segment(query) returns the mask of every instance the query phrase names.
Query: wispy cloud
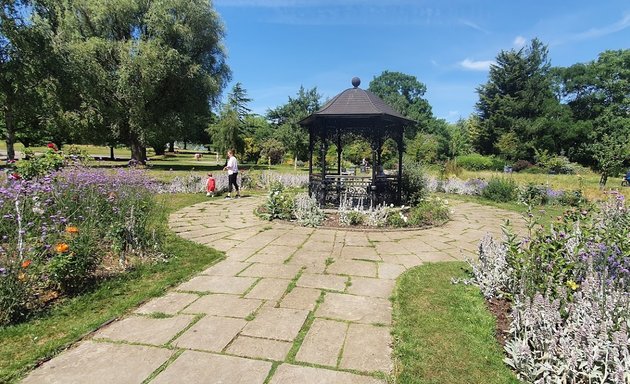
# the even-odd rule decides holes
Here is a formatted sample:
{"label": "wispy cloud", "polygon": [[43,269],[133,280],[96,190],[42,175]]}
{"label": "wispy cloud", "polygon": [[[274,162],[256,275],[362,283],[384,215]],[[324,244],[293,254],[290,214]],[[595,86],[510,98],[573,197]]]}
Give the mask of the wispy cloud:
{"label": "wispy cloud", "polygon": [[601,27],[591,28],[587,30],[563,37],[553,42],[552,45],[559,45],[567,43],[593,39],[616,33],[626,29],[630,27],[630,12],[626,12],[621,19],[611,24]]}
{"label": "wispy cloud", "polygon": [[467,70],[478,71],[487,71],[490,67],[490,65],[494,64],[494,61],[490,60],[475,61],[468,58],[467,58],[462,61],[458,63],[459,66]]}
{"label": "wispy cloud", "polygon": [[461,19],[459,20],[458,20],[460,24],[468,27],[481,32],[487,34],[491,33],[488,30],[483,28],[477,24],[469,20]]}
{"label": "wispy cloud", "polygon": [[520,36],[516,36],[513,42],[513,44],[515,47],[520,49],[521,48],[526,44],[527,39],[525,37],[518,35]]}

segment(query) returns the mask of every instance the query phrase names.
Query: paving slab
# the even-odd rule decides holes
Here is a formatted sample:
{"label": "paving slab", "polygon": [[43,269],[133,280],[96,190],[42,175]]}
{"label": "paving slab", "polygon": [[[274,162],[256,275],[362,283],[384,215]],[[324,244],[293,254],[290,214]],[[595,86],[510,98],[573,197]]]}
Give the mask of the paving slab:
{"label": "paving slab", "polygon": [[394,263],[378,263],[377,267],[378,269],[378,274],[379,278],[384,279],[397,279],[407,268],[402,265]]}
{"label": "paving slab", "polygon": [[283,308],[263,308],[256,316],[256,318],[247,324],[243,330],[241,335],[287,341],[293,341],[299,332],[308,314],[308,311],[302,310]]}
{"label": "paving slab", "polygon": [[192,349],[218,352],[222,351],[247,323],[244,319],[240,319],[223,317],[207,316],[200,320],[175,340],[172,344],[178,347]]}
{"label": "paving slab", "polygon": [[292,346],[292,342],[265,339],[243,336],[238,336],[230,345],[226,351],[227,353],[241,356],[262,359],[267,359],[277,361],[284,361],[288,353]]}
{"label": "paving slab", "polygon": [[200,314],[200,313],[217,316],[234,317],[244,318],[257,310],[263,302],[260,300],[242,298],[238,296],[225,294],[211,294],[209,295],[201,296],[197,301],[193,303],[181,312],[186,313]]}
{"label": "paving slab", "polygon": [[151,384],[194,383],[241,384],[262,384],[265,380],[271,368],[272,363],[263,361],[247,359],[243,358],[205,353],[194,351],[186,351],[172,363],[151,382]]}
{"label": "paving slab", "polygon": [[284,253],[262,253],[258,252],[252,256],[247,259],[248,262],[252,262],[270,264],[281,264],[290,257],[290,254]]}
{"label": "paving slab", "polygon": [[186,315],[177,315],[169,318],[155,318],[140,316],[129,317],[112,323],[98,331],[94,336],[95,339],[106,339],[156,345],[164,345],[185,328],[194,320],[194,316]]}
{"label": "paving slab", "polygon": [[282,264],[276,265],[270,264],[254,263],[254,264],[239,274],[239,276],[259,277],[278,278],[291,279],[295,277],[302,267],[297,265]]}
{"label": "paving slab", "polygon": [[197,276],[186,282],[179,285],[176,290],[184,291],[205,292],[219,293],[242,294],[250,288],[255,283],[257,279],[250,277],[218,276],[203,276]]}
{"label": "paving slab", "polygon": [[164,296],[156,298],[144,304],[135,311],[135,313],[144,314],[157,313],[172,314],[176,314],[188,305],[199,298],[199,296],[195,294],[174,292],[169,292]]}
{"label": "paving slab", "polygon": [[301,275],[297,282],[297,286],[309,288],[314,288],[330,290],[341,291],[345,290],[347,279],[347,277],[334,275],[314,274],[305,274],[307,273]]}
{"label": "paving slab", "polygon": [[327,267],[327,272],[331,274],[335,274],[355,276],[376,277],[377,273],[377,266],[375,262],[364,261],[354,260],[345,260],[337,260]]}
{"label": "paving slab", "polygon": [[360,246],[344,246],[341,251],[340,256],[341,258],[345,259],[364,260],[381,261],[381,257],[377,253],[376,249],[374,247]]}
{"label": "paving slab", "polygon": [[343,346],[348,324],[343,322],[321,319],[315,319],[304,340],[296,356],[297,361],[329,366],[336,367],[339,355]]}
{"label": "paving slab", "polygon": [[244,296],[247,298],[251,298],[269,300],[278,300],[282,297],[286,290],[291,280],[282,279],[262,278],[247,295]]}
{"label": "paving slab", "polygon": [[279,366],[271,380],[270,384],[359,384],[386,384],[384,380],[380,380],[372,377],[359,375],[345,372],[329,370],[320,368],[306,367],[287,364],[283,364]]}
{"label": "paving slab", "polygon": [[322,317],[340,320],[371,324],[375,323],[391,325],[391,303],[386,299],[335,293],[327,293],[323,302],[318,308],[315,314],[316,317]]}
{"label": "paving slab", "polygon": [[224,260],[208,268],[201,273],[201,275],[222,276],[236,276],[238,273],[251,265],[250,263],[245,263],[236,261],[228,260]]}
{"label": "paving slab", "polygon": [[321,291],[316,289],[299,287],[300,286],[296,287],[289,293],[283,298],[279,305],[284,308],[302,309],[312,311],[315,307],[317,299],[321,296]]}
{"label": "paving slab", "polygon": [[393,367],[392,361],[390,357],[391,351],[392,338],[388,327],[379,327],[371,325],[359,324],[350,324],[343,349],[343,353],[340,364],[340,368],[350,369],[368,372],[379,371],[388,374],[392,371]]}
{"label": "paving slab", "polygon": [[113,383],[128,384],[135,384],[143,382],[154,371],[170,358],[174,351],[162,348],[123,344],[101,343],[87,341],[81,343],[75,348],[67,350],[32,372],[21,382],[25,384],[61,384],[76,383],[109,384]]}
{"label": "paving slab", "polygon": [[388,299],[392,295],[395,284],[394,280],[381,279],[358,277],[352,277],[351,284],[347,289],[347,293],[363,296],[376,297]]}

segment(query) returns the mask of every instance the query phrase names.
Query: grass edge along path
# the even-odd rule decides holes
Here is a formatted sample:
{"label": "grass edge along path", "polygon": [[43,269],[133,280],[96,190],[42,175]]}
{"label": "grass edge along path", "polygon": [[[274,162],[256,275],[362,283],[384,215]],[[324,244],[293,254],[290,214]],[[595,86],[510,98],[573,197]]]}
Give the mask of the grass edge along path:
{"label": "grass edge along path", "polygon": [[394,298],[394,350],[396,382],[400,384],[456,383],[481,384],[492,384],[519,383],[518,379],[503,362],[503,352],[495,337],[495,319],[486,308],[484,300],[477,287],[451,283],[451,278],[464,278],[466,264],[462,262],[446,262],[442,263],[425,264],[409,270],[399,277]]}
{"label": "grass edge along path", "polygon": [[[50,312],[20,324],[0,328],[0,383],[15,383],[40,362],[50,358],[81,338],[97,329],[103,324],[115,318],[122,316],[151,298],[163,295],[167,289],[183,281],[217,261],[222,259],[222,253],[207,247],[182,239],[169,230],[166,239],[165,253],[173,256],[168,262],[142,266],[136,269],[100,284],[95,290],[74,298],[68,299],[52,308]],[[166,209],[169,213],[183,207],[207,200],[203,194],[179,194],[167,196]]]}

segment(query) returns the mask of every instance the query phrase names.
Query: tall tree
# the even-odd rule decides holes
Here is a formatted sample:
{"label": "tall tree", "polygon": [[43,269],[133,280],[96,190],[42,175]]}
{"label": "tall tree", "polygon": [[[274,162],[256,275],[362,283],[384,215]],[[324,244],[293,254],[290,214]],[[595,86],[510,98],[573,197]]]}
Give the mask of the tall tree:
{"label": "tall tree", "polygon": [[253,100],[247,96],[247,92],[243,87],[241,83],[237,82],[228,95],[226,103],[222,105],[217,121],[210,125],[207,131],[212,139],[212,143],[216,150],[221,152],[225,152],[229,149],[233,149],[240,153],[244,150],[246,130],[247,125],[246,121],[251,111],[247,104]]}
{"label": "tall tree", "polygon": [[425,131],[432,125],[434,120],[431,108],[427,100],[423,98],[426,91],[426,85],[422,83],[414,76],[396,72],[384,71],[370,82],[368,90],[372,92],[378,96],[404,116],[417,122],[417,125],[407,130],[406,135],[410,138],[414,137],[418,129]]}
{"label": "tall tree", "polygon": [[274,135],[294,157],[294,166],[297,167],[297,161],[301,159],[305,161],[308,150],[308,135],[304,128],[298,124],[299,121],[320,109],[320,101],[322,96],[318,93],[316,87],[308,90],[301,86],[295,98],[290,97],[287,103],[274,109],[268,110],[267,117],[275,128]]}
{"label": "tall tree", "polygon": [[[538,39],[533,39],[529,45],[518,50],[502,51],[497,55],[496,64],[491,65],[488,82],[477,88],[479,99],[476,105],[480,122],[480,131],[476,138],[479,152],[486,154],[500,153],[502,148],[509,148],[512,155],[532,157],[535,149],[547,149],[555,152],[560,143],[549,139],[555,137],[559,130],[566,128],[559,124],[550,124],[549,121],[560,121],[553,115],[558,113],[559,102],[554,95],[549,72],[548,48]],[[509,153],[502,153],[510,158]]]}
{"label": "tall tree", "polygon": [[66,0],[60,16],[61,31],[57,37],[66,46],[78,72],[82,74],[83,89],[81,106],[94,112],[103,125],[109,128],[117,139],[131,147],[133,160],[145,161],[147,144],[162,149],[166,143],[190,134],[189,130],[203,130],[209,122],[211,106],[216,104],[218,96],[230,76],[221,43],[223,28],[218,16],[207,0],[165,0],[149,2],[141,0],[120,0],[109,2],[94,0]]}

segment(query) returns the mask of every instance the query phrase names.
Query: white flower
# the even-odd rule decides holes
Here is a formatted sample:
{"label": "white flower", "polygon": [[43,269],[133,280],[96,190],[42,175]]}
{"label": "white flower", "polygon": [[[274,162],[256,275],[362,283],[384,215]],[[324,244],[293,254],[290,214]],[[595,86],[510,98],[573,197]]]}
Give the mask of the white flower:
{"label": "white flower", "polygon": [[38,215],[42,215],[44,214],[44,210],[41,208],[37,206],[36,206],[32,208],[33,213],[37,214]]}

